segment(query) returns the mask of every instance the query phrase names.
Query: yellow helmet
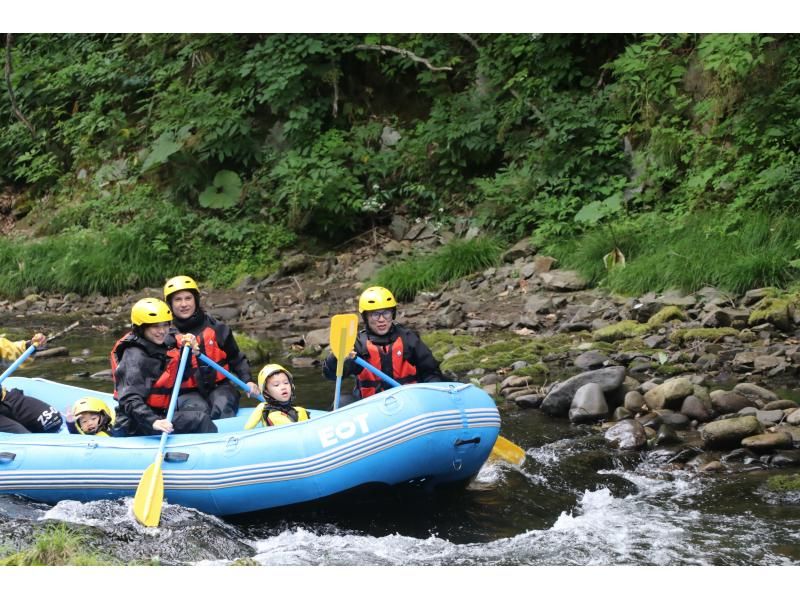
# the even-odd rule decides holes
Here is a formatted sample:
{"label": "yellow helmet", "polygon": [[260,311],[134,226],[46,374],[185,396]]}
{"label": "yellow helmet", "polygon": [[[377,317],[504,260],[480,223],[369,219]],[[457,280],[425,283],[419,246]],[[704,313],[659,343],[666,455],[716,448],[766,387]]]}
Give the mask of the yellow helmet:
{"label": "yellow helmet", "polygon": [[110,429],[113,425],[115,421],[115,414],[107,404],[103,400],[93,397],[84,397],[75,402],[72,409],[74,415],[76,419],[76,427],[81,434],[85,434],[80,425],[78,419],[81,414],[88,413],[97,413],[101,415],[101,420],[97,430],[99,432],[107,428]]}
{"label": "yellow helmet", "polygon": [[277,373],[282,372],[286,374],[292,387],[293,394],[294,392],[294,386],[293,377],[289,371],[281,365],[272,363],[264,366],[258,374],[258,386],[263,395],[264,391],[264,388],[269,377]]}
{"label": "yellow helmet", "polygon": [[167,281],[164,287],[164,297],[165,301],[169,301],[169,297],[174,293],[184,290],[188,290],[195,293],[196,297],[199,297],[199,288],[195,280],[188,276],[180,275],[172,278]]}
{"label": "yellow helmet", "polygon": [[358,308],[359,312],[363,314],[365,311],[369,311],[397,307],[397,303],[392,293],[385,287],[368,287],[360,296]]}
{"label": "yellow helmet", "polygon": [[131,323],[135,326],[140,326],[146,324],[153,324],[165,322],[170,322],[172,319],[172,313],[168,305],[159,299],[153,298],[145,298],[136,302],[131,311]]}

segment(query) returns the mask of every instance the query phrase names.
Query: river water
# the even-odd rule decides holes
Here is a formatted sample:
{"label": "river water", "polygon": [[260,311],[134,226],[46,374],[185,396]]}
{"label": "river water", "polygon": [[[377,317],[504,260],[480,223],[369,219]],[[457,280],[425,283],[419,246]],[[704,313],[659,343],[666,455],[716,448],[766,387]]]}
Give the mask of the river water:
{"label": "river water", "polygon": [[[503,435],[526,449],[527,459],[521,469],[490,460],[467,490],[429,496],[409,495],[347,496],[300,508],[222,519],[166,503],[159,529],[145,529],[134,522],[130,499],[89,503],[65,501],[54,506],[37,504],[18,497],[0,496],[0,546],[19,546],[30,533],[52,519],[88,527],[94,547],[125,562],[157,559],[164,564],[227,564],[244,559],[265,565],[800,565],[800,493],[777,494],[766,487],[769,476],[797,471],[754,468],[734,475],[708,475],[666,470],[658,452],[630,454],[609,449],[596,429],[550,418],[535,410],[521,410],[513,405],[501,405]],[[98,332],[80,328],[54,344],[68,346],[69,355],[38,360],[15,375],[39,376],[74,385],[109,391],[111,382],[84,377],[107,367],[107,353],[120,331]],[[333,397],[333,383],[323,380],[317,368],[294,369],[300,405],[327,410]],[[31,326],[8,328],[10,338],[30,337]]]}

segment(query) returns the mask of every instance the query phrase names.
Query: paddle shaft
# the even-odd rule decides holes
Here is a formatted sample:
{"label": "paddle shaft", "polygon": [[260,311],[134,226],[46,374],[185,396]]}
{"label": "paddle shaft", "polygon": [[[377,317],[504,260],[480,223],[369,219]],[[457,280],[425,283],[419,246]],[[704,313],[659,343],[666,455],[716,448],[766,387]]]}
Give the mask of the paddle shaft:
{"label": "paddle shaft", "polygon": [[[237,385],[249,395],[251,395],[251,390],[249,386],[232,373],[221,366],[204,354],[200,353],[197,357],[206,364],[225,376],[230,380]],[[256,395],[256,396],[260,401],[264,401],[263,397]]]}
{"label": "paddle shaft", "polygon": [[4,373],[0,375],[0,385],[7,378],[36,350],[36,345],[31,345],[9,366]]}
{"label": "paddle shaft", "polygon": [[[181,384],[191,348],[187,345],[185,345],[182,350],[180,361],[175,383],[173,388],[167,413],[165,419],[171,423],[178,403],[177,399],[180,389]],[[168,433],[162,431],[161,448],[163,449]]]}
{"label": "paddle shaft", "polygon": [[336,381],[334,403],[334,410],[338,409],[341,393],[341,388],[343,373],[344,361],[343,357],[347,350],[347,329],[343,328],[340,332],[338,340],[339,340],[337,356],[341,356],[343,358],[337,358]]}
{"label": "paddle shaft", "polygon": [[[186,344],[182,350],[179,366],[175,382],[173,388],[167,413],[165,418],[168,422],[172,421],[177,405],[177,399],[186,365],[191,348]],[[167,438],[169,434],[166,432],[162,432],[158,451],[155,461],[154,477],[160,477],[161,473],[160,469]],[[154,496],[154,491],[148,493],[144,506],[144,513],[149,513],[151,508]]]}

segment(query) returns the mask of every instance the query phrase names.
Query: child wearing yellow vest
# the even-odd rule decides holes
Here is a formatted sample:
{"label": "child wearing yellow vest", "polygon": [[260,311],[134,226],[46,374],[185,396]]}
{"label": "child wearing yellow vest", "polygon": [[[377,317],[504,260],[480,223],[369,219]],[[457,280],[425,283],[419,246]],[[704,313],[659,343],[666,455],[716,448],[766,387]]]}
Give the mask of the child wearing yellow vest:
{"label": "child wearing yellow vest", "polygon": [[275,426],[309,420],[310,416],[305,408],[292,405],[295,398],[295,387],[291,373],[285,368],[278,364],[267,364],[260,372],[258,376],[258,385],[264,400],[254,411],[246,424],[244,429],[251,429],[261,423],[265,426]]}

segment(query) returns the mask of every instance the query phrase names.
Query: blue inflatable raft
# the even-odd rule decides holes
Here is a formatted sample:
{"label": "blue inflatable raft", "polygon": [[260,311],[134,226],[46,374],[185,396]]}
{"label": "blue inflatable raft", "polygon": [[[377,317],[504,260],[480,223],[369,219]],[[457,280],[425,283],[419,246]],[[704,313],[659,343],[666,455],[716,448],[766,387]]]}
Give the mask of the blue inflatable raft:
{"label": "blue inflatable raft", "polygon": [[[431,383],[397,387],[331,412],[311,410],[309,421],[269,428],[242,429],[253,408],[243,408],[237,417],[216,421],[219,433],[171,435],[166,444],[163,472],[166,501],[223,516],[297,504],[334,495],[369,484],[392,486],[412,484],[430,489],[470,481],[488,458],[499,432],[500,418],[492,397],[473,385],[460,383]],[[69,434],[64,425],[60,434],[0,434],[0,494],[15,494],[50,504],[63,500],[88,501],[133,496],[144,471],[153,461],[161,436],[118,438]],[[27,394],[46,401],[64,413],[68,405],[85,395],[101,398],[114,408],[112,395],[40,379],[12,377],[5,381],[6,388],[20,388]]]}

